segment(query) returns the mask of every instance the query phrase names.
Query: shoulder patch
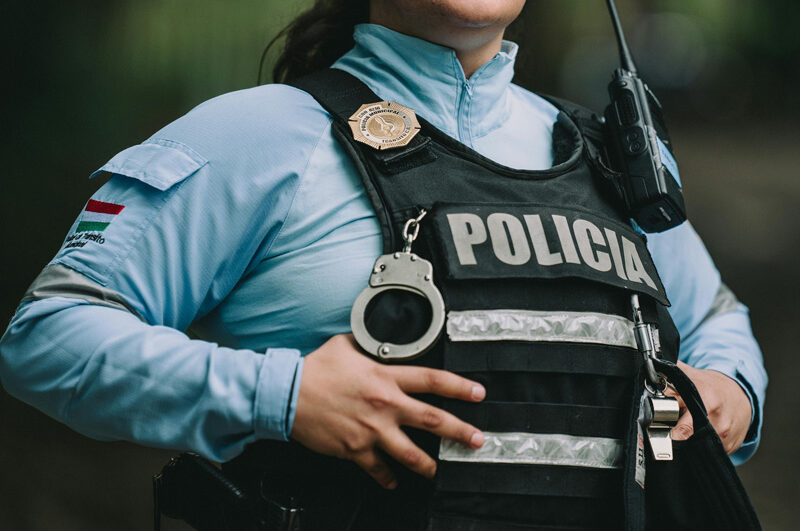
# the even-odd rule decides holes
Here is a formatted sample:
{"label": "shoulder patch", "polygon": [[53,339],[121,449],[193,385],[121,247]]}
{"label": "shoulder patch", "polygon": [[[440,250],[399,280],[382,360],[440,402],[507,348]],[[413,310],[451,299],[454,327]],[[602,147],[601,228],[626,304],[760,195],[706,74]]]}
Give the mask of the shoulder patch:
{"label": "shoulder patch", "polygon": [[121,205],[90,199],[83,211],[76,232],[93,231],[102,232],[125,207]]}
{"label": "shoulder patch", "polygon": [[82,212],[74,233],[67,237],[65,248],[78,247],[82,247],[89,242],[94,242],[98,244],[105,244],[105,239],[101,233],[109,226],[126,206],[122,205],[90,199]]}

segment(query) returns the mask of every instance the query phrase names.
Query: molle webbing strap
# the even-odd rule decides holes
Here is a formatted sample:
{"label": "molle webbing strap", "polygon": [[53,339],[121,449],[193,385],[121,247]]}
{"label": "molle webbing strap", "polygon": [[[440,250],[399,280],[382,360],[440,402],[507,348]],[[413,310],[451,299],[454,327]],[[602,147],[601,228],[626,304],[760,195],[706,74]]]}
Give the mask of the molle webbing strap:
{"label": "molle webbing strap", "polygon": [[608,487],[621,483],[621,471],[614,469],[602,469],[564,466],[532,465],[505,465],[474,463],[466,463],[442,461],[438,465],[436,481],[440,490],[450,492],[465,492],[576,498],[602,498],[618,496],[618,489]]}
{"label": "molle webbing strap", "polygon": [[596,531],[596,527],[560,526],[556,528],[548,525],[542,526],[510,522],[486,521],[479,521],[471,518],[448,515],[435,515],[432,519],[426,531],[531,531]]}
{"label": "molle webbing strap", "polygon": [[546,404],[515,402],[495,402],[487,401],[477,404],[467,403],[449,399],[446,409],[460,419],[485,431],[500,432],[557,433],[562,434],[613,438],[624,432],[624,415],[622,410],[610,407],[561,404]]}
{"label": "molle webbing strap", "polygon": [[489,345],[485,342],[472,342],[450,343],[445,346],[444,357],[444,369],[461,373],[478,372],[532,372],[574,374],[586,374],[624,378],[632,377],[636,368],[636,358],[629,349],[622,347],[611,347],[603,345],[582,344],[578,350],[573,343],[552,343],[545,345],[532,345],[528,342],[516,341],[503,342],[503,348],[498,350],[494,344]]}

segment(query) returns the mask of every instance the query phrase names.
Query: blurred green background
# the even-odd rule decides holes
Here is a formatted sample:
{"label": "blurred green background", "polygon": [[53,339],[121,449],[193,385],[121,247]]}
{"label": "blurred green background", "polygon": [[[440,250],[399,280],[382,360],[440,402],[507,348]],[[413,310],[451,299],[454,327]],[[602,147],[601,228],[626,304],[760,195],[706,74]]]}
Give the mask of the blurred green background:
{"label": "blurred green background", "polygon": [[[664,102],[682,172],[690,215],[730,286],[751,309],[754,329],[761,343],[771,378],[762,446],[755,458],[739,469],[767,530],[796,529],[793,505],[800,497],[800,461],[794,448],[798,433],[795,413],[800,407],[795,381],[800,365],[795,356],[800,294],[796,265],[800,256],[800,175],[795,158],[800,142],[800,6],[791,0],[742,0],[648,1],[618,0],[633,52],[647,80]],[[25,289],[58,248],[73,219],[100,182],[87,180],[88,174],[120,150],[144,140],[156,130],[213,95],[255,85],[260,55],[266,42],[310,2],[254,0],[43,0],[35,2],[4,2],[0,8],[5,63],[2,158],[5,164],[0,193],[0,323],[5,327]],[[0,528],[11,530],[139,530],[151,527],[150,477],[173,453],[122,443],[100,443],[83,437],[0,391]],[[529,89],[564,96],[599,109],[604,104],[606,84],[617,59],[604,1],[529,0],[521,19],[510,29],[510,36],[522,46],[515,80]],[[165,529],[186,529],[179,523],[169,522]]]}

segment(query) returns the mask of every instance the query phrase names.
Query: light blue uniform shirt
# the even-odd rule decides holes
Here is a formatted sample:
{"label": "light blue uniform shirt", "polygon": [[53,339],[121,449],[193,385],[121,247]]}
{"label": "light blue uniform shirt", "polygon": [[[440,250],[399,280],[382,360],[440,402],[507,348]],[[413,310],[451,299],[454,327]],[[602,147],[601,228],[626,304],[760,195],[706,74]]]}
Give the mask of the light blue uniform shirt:
{"label": "light blue uniform shirt", "polygon": [[[120,153],[100,169],[114,174],[92,199],[125,207],[117,213],[92,213],[88,204],[50,265],[69,269],[85,284],[119,295],[131,312],[73,292],[22,303],[0,343],[0,377],[6,390],[86,435],[100,439],[125,439],[151,446],[194,450],[215,460],[229,460],[258,438],[286,439],[290,435],[304,356],[335,334],[349,332],[349,311],[381,249],[380,228],[354,167],[332,136],[330,116],[306,93],[285,85],[269,85],[227,94],[204,103],[143,142]],[[382,98],[409,106],[446,133],[497,162],[522,169],[545,169],[552,165],[551,132],[558,111],[543,99],[511,83],[516,45],[505,41],[501,52],[466,80],[453,51],[373,25],[360,25],[355,32],[356,47],[334,65],[357,76]],[[680,358],[695,367],[717,370],[750,386],[752,399],[761,409],[767,380],[759,349],[751,334],[746,309],[740,305],[705,320],[720,285],[720,277],[701,241],[688,223],[662,234],[651,235],[648,243],[673,305],[670,310],[683,339]],[[102,232],[78,232],[78,223],[97,220],[108,224]],[[759,440],[756,434],[733,458],[740,463],[752,454]],[[203,340],[190,339],[182,331],[191,326]]]}

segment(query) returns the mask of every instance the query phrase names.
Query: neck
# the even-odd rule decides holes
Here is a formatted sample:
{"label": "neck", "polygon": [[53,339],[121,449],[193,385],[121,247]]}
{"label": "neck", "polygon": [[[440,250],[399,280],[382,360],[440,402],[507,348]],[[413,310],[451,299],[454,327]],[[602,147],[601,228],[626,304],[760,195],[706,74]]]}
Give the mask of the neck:
{"label": "neck", "polygon": [[454,48],[457,57],[460,62],[466,78],[470,78],[474,72],[483,65],[491,60],[495,55],[501,51],[503,33],[499,33],[490,41],[474,48]]}
{"label": "neck", "polygon": [[372,1],[370,13],[370,22],[410,36],[416,37],[454,50],[467,79],[484,64],[490,61],[501,49],[506,24],[498,23],[482,25],[449,24],[436,16],[418,17],[412,16],[407,12],[403,12],[392,2],[382,2]]}

